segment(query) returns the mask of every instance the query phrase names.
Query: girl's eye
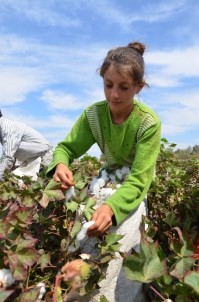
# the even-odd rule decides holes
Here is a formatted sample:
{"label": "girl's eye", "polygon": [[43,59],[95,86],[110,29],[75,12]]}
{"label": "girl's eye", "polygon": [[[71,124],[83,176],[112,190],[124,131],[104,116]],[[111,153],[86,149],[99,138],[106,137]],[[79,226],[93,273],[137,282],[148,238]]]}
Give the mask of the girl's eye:
{"label": "girl's eye", "polygon": [[127,88],[129,87],[121,87],[121,90],[125,90],[124,91],[129,89]]}
{"label": "girl's eye", "polygon": [[105,84],[105,87],[108,88],[112,88],[112,85],[110,84]]}

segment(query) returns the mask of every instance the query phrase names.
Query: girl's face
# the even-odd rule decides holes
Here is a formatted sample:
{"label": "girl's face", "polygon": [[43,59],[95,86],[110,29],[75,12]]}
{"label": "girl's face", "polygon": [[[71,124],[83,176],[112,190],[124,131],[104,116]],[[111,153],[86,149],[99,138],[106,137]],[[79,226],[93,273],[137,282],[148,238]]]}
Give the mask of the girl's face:
{"label": "girl's face", "polygon": [[135,94],[139,92],[140,88],[137,86],[133,85],[132,80],[127,74],[118,72],[112,64],[107,70],[104,75],[103,79],[104,83],[104,91],[106,99],[109,104],[110,109],[112,113],[118,113],[122,111],[129,111],[131,112],[133,107],[133,103],[132,101],[134,97]]}

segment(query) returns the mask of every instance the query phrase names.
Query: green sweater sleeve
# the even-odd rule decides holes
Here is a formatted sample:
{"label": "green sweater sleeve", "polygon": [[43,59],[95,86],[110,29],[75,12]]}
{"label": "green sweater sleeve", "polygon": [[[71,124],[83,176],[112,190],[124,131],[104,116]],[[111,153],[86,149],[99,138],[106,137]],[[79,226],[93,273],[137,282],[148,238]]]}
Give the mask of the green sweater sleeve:
{"label": "green sweater sleeve", "polygon": [[75,158],[78,158],[88,151],[91,146],[95,143],[95,140],[92,134],[85,111],[84,111],[77,121],[76,122],[71,130],[64,140],[59,143],[55,149],[52,162],[49,164],[46,175],[50,178],[54,173],[55,168],[59,163],[63,163],[68,166]]}
{"label": "green sweater sleeve", "polygon": [[111,196],[107,199],[105,203],[109,205],[112,209],[114,213],[117,225],[120,223],[139,205],[146,195],[152,181],[154,173],[155,165],[159,151],[160,145],[160,122],[157,123],[145,131],[141,138],[138,141],[136,145],[136,154],[131,168],[131,172],[129,176],[120,188]]}

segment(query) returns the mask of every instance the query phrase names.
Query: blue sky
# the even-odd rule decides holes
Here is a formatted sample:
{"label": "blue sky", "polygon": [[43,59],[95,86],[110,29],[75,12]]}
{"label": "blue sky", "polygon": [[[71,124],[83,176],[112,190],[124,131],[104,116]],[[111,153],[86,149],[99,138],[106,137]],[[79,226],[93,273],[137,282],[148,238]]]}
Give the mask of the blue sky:
{"label": "blue sky", "polygon": [[[146,51],[144,55],[146,66],[146,73],[145,78],[150,87],[142,90],[139,96],[140,101],[147,104],[158,113],[162,122],[162,136],[168,139],[172,143],[176,143],[178,148],[185,148],[199,143],[199,7],[197,0],[152,0],[148,1],[134,0],[74,0],[0,0],[0,107],[5,117],[16,120],[23,121],[41,132],[54,146],[65,137],[84,108],[97,101],[104,99],[102,80],[97,71],[107,52],[110,48],[127,45],[131,41],[138,40],[146,45]],[[100,153],[95,145],[88,153],[97,157]]]}

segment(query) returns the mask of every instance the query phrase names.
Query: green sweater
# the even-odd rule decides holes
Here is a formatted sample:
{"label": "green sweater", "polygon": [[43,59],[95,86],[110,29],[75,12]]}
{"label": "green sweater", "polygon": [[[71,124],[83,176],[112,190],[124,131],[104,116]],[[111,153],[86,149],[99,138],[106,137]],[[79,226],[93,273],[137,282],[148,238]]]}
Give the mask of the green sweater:
{"label": "green sweater", "polygon": [[130,115],[124,123],[120,125],[116,125],[112,123],[109,107],[107,101],[102,101],[89,106],[81,115],[64,141],[59,143],[54,152],[54,157],[47,170],[47,175],[51,177],[54,172],[55,166],[59,163],[63,163],[68,166],[75,158],[78,158],[87,152],[90,147],[95,143],[97,143],[105,157],[106,163],[106,169],[112,170],[123,166],[127,166],[131,167],[131,173],[119,189],[110,197],[105,201],[113,210],[117,224],[123,221],[141,202],[144,198],[150,186],[154,173],[155,165],[159,151],[160,146],[161,126],[158,116],[150,109],[146,105],[134,100],[134,109]]}

